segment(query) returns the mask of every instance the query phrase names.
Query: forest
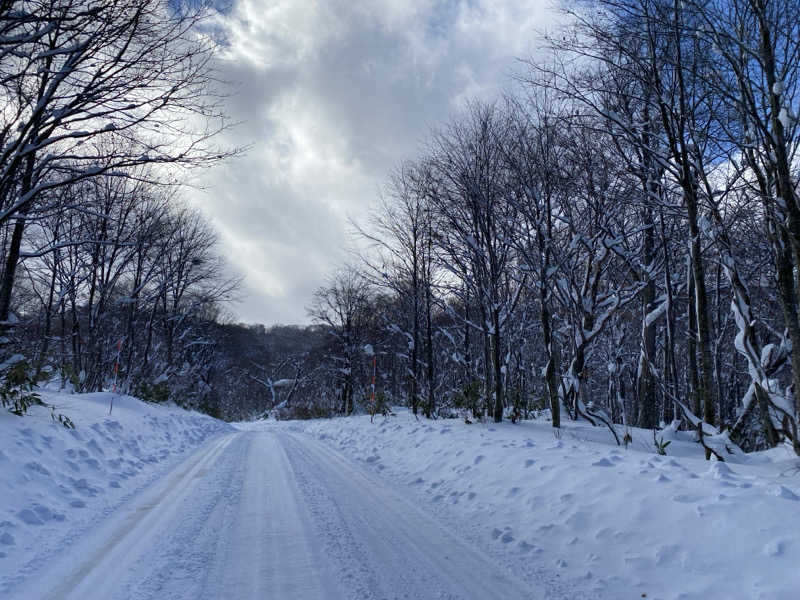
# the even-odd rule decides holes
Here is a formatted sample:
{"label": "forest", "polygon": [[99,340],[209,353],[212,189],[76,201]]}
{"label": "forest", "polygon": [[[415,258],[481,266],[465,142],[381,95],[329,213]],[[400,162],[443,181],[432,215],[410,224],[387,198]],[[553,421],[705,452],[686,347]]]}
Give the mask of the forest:
{"label": "forest", "polygon": [[547,34],[536,56],[519,61],[510,93],[490,103],[475,101],[432,130],[417,154],[396,166],[368,218],[351,223],[358,250],[309,299],[310,326],[236,325],[225,311],[238,286],[218,252],[213,226],[180,198],[196,171],[236,156],[242,149],[216,147],[215,134],[227,128],[213,70],[214,36],[194,36],[206,13],[177,3],[178,18],[162,19],[163,3],[147,0],[93,2],[0,0],[0,91],[5,102],[0,119],[0,295],[2,399],[10,409],[23,414],[38,381],[55,380],[78,391],[119,389],[156,402],[171,400],[229,420],[324,417],[407,405],[422,418],[507,419],[549,418],[556,429],[566,419],[588,421],[625,444],[627,426],[655,429],[677,421],[695,431],[708,456],[724,459],[724,442],[752,451],[788,443],[800,455],[800,315],[800,199],[798,189],[798,111],[800,107],[800,4],[795,0],[584,0],[563,4],[563,26]]}

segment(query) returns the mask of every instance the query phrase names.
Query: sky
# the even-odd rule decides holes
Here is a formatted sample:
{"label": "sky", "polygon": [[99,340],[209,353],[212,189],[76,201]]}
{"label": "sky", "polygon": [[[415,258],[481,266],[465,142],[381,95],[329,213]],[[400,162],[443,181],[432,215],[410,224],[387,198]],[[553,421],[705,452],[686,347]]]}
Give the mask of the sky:
{"label": "sky", "polygon": [[430,130],[452,118],[470,100],[493,100],[512,84],[512,74],[522,69],[517,59],[531,57],[539,44],[539,33],[555,21],[550,0],[236,0],[219,22],[227,43],[219,59],[219,70],[230,86],[226,112],[237,126],[226,132],[220,142],[232,146],[249,146],[248,153],[210,171],[202,178],[203,192],[194,192],[192,199],[206,213],[220,234],[221,251],[235,272],[243,277],[240,302],[229,307],[236,321],[269,324],[308,324],[306,309],[313,293],[339,265],[352,258],[346,250],[355,244],[350,220],[365,222],[394,166],[418,155]]}

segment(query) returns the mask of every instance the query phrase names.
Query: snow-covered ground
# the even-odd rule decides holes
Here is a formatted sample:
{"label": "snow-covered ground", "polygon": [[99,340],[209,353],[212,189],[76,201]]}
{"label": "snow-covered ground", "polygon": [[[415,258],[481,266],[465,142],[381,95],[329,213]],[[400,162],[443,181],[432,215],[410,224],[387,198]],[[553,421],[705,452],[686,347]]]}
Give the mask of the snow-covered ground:
{"label": "snow-covered ground", "polygon": [[[115,410],[115,418],[98,417],[79,438],[52,429],[49,424],[19,419],[25,425],[14,434],[41,468],[11,467],[18,502],[29,504],[40,525],[4,497],[0,502],[9,519],[7,527],[17,532],[13,547],[18,559],[8,553],[1,564],[0,593],[4,598],[76,600],[197,599],[364,600],[426,598],[490,600],[523,600],[546,597],[540,583],[523,581],[409,500],[381,478],[313,438],[294,433],[292,424],[244,426],[236,432],[224,426],[209,427],[203,418],[164,408],[160,420],[151,414],[157,407],[136,405],[130,422]],[[63,453],[80,468],[106,472],[86,483],[100,496],[100,486],[120,479],[109,457],[125,456],[131,439],[137,439],[136,456],[159,458],[170,444],[157,434],[168,430],[176,446],[187,421],[200,420],[203,433],[216,433],[186,458],[164,471],[149,485],[118,504],[70,506],[70,498],[83,492],[69,491],[72,466],[60,464]],[[97,519],[74,535],[65,536],[64,524],[77,518],[77,511],[93,512]],[[43,487],[34,484],[25,468],[45,477],[44,464],[51,481]],[[88,420],[82,405],[73,404],[76,424]],[[100,396],[96,407],[101,409],[108,397]],[[34,449],[25,440],[31,438],[38,443]],[[571,594],[557,596],[558,600],[576,597]],[[44,543],[48,549],[35,548],[34,543]],[[75,453],[67,452],[76,439]],[[73,397],[75,404],[87,399]]]}
{"label": "snow-covered ground", "polygon": [[67,429],[52,419],[50,409],[33,406],[27,416],[21,418],[0,409],[0,596],[13,583],[27,578],[69,551],[73,542],[79,539],[130,498],[176,466],[208,438],[232,430],[230,426],[207,416],[173,407],[147,404],[134,398],[114,395],[113,413],[109,415],[110,393],[71,395],[44,391],[40,394],[46,402],[57,406],[56,414],[62,413],[71,418],[77,429]]}
{"label": "snow-covered ground", "polygon": [[729,598],[797,599],[800,592],[800,460],[784,448],[747,456],[732,456],[729,462],[705,462],[701,447],[675,434],[663,457],[656,453],[652,432],[633,429],[633,444],[627,449],[615,445],[608,430],[567,422],[557,439],[548,421],[468,425],[458,420],[416,421],[409,413],[399,410],[397,416],[370,421],[368,416],[288,425],[315,437],[369,468],[417,500],[419,505],[518,573],[552,583],[555,573],[570,589],[585,590],[587,597],[688,599]]}
{"label": "snow-covered ground", "polygon": [[615,446],[607,430],[567,422],[558,438],[547,421],[469,425],[457,420],[418,421],[405,410],[389,418],[354,417],[320,421],[243,423],[233,427],[179,408],[148,405],[131,398],[116,399],[113,415],[107,416],[109,394],[46,397],[74,420],[79,429],[70,431],[52,422],[48,412],[35,408],[31,417],[0,416],[0,596],[15,599],[40,598],[94,600],[257,598],[359,600],[390,598],[503,599],[738,598],[795,599],[800,588],[800,461],[782,449],[751,456],[733,456],[729,463],[706,462],[698,446],[675,434],[665,456],[656,455],[651,432],[633,430],[634,442],[626,449]]}

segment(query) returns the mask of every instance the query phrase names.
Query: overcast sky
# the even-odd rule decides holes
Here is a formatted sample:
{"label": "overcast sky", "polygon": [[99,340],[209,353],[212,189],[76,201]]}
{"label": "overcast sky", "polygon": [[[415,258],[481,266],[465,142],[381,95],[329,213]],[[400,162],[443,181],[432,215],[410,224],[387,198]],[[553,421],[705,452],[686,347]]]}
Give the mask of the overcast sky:
{"label": "overcast sky", "polygon": [[211,172],[204,183],[209,189],[192,197],[210,217],[220,234],[224,256],[243,277],[242,302],[231,307],[238,320],[253,323],[308,323],[305,309],[313,292],[346,257],[345,248],[352,244],[348,217],[363,219],[392,168],[405,158],[414,158],[429,129],[447,120],[471,98],[493,99],[509,86],[516,58],[530,56],[537,46],[537,33],[553,21],[549,0],[236,0],[223,23],[229,45],[221,63],[224,77],[236,86],[227,110],[232,119],[244,123],[227,133],[227,143],[253,146],[247,155]]}

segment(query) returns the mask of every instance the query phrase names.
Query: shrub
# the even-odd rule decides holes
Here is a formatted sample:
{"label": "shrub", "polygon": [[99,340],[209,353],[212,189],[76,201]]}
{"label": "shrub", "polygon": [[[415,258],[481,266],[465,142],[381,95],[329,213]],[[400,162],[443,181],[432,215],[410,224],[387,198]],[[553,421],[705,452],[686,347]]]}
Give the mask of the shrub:
{"label": "shrub", "polygon": [[0,366],[0,400],[3,406],[14,414],[21,416],[25,414],[30,406],[42,404],[41,398],[34,390],[37,384],[33,370],[22,355],[14,355]]}

